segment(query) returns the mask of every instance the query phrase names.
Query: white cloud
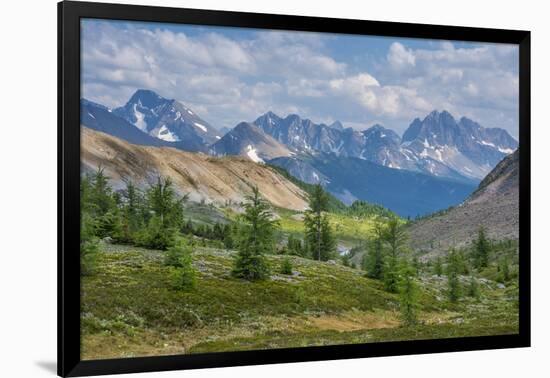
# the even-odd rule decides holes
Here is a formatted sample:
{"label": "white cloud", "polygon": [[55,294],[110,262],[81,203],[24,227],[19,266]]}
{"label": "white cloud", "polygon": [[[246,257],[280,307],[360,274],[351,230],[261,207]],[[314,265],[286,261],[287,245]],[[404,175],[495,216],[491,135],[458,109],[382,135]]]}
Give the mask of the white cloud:
{"label": "white cloud", "polygon": [[393,68],[398,69],[403,69],[409,67],[415,66],[416,62],[416,58],[414,54],[409,49],[405,48],[400,42],[395,42],[391,44],[387,57],[388,61]]}
{"label": "white cloud", "polygon": [[379,56],[379,64],[367,69],[352,59],[338,60],[326,44],[340,37],[315,33],[268,31],[247,33],[246,37],[232,38],[216,29],[204,29],[200,32],[186,33],[166,28],[146,29],[134,24],[115,25],[109,22],[86,21],[83,31],[82,65],[83,95],[111,107],[122,105],[137,88],[149,88],[166,97],[175,98],[190,106],[213,125],[231,127],[243,120],[252,120],[265,111],[272,110],[284,115],[293,112],[315,120],[338,119],[352,126],[377,121],[402,132],[414,117],[421,117],[433,109],[447,109],[457,116],[468,115],[484,125],[517,128],[518,79],[517,74],[517,48],[506,45],[457,45],[451,42],[443,42],[427,48],[410,48],[404,41],[391,43],[386,53]]}

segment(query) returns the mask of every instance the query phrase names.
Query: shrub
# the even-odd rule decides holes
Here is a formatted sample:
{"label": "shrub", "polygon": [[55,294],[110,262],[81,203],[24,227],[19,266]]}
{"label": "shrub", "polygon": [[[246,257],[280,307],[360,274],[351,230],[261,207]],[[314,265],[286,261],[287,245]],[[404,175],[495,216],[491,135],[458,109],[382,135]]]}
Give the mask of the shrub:
{"label": "shrub", "polygon": [[186,258],[191,256],[192,250],[191,246],[184,240],[180,240],[178,243],[171,247],[169,247],[165,254],[164,265],[178,268],[184,266],[182,265],[186,262]]}
{"label": "shrub", "polygon": [[137,245],[145,247],[144,248],[165,250],[174,245],[176,232],[173,228],[165,227],[159,216],[154,216],[149,220],[147,227],[141,230],[138,234],[137,239]]}
{"label": "shrub", "polygon": [[82,276],[88,276],[94,274],[96,270],[97,264],[97,258],[99,249],[97,240],[89,240],[80,243],[80,261],[81,267],[80,272]]}
{"label": "shrub", "polygon": [[177,290],[189,290],[195,287],[196,283],[196,273],[194,269],[190,267],[186,267],[176,268],[172,267],[170,270],[170,277],[173,288]]}
{"label": "shrub", "polygon": [[479,299],[480,295],[479,287],[475,278],[473,277],[475,276],[471,276],[470,279],[470,281],[468,287],[468,296],[473,297],[471,298]]}
{"label": "shrub", "polygon": [[292,274],[292,270],[293,268],[291,260],[288,258],[286,258],[282,260],[280,271],[281,274],[290,275]]}
{"label": "shrub", "polygon": [[179,243],[169,248],[167,252],[166,252],[164,264],[171,267],[170,272],[170,277],[173,287],[178,290],[187,290],[193,288],[196,283],[196,272],[192,264],[192,249],[186,242],[180,241]]}

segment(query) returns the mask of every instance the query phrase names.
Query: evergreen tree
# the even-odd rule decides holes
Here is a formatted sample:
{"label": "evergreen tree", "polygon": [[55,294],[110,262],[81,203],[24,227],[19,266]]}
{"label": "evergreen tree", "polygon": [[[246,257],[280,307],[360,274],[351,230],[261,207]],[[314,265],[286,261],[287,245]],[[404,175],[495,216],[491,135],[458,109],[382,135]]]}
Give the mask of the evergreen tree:
{"label": "evergreen tree", "polygon": [[490,245],[489,240],[487,239],[485,230],[482,226],[478,230],[477,238],[474,242],[474,249],[473,253],[474,261],[474,266],[479,270],[487,267],[489,259]]}
{"label": "evergreen tree", "polygon": [[156,183],[150,185],[146,193],[147,206],[151,215],[146,227],[140,231],[136,238],[138,244],[150,248],[160,249],[164,250],[174,245],[176,233],[181,227],[183,223],[183,203],[187,197],[178,198],[173,187],[172,181],[168,178],[164,179],[159,176]]}
{"label": "evergreen tree", "polygon": [[417,256],[414,256],[412,260],[412,266],[415,270],[417,275],[420,273],[421,265],[421,264]]}
{"label": "evergreen tree", "polygon": [[468,287],[468,296],[473,297],[471,298],[479,299],[480,295],[478,283],[473,275],[470,275],[470,279]]}
{"label": "evergreen tree", "polygon": [[166,251],[164,255],[164,266],[170,266],[178,268],[183,266],[183,263],[181,259],[187,256],[191,256],[192,252],[192,244],[187,241],[188,240],[183,239],[179,239],[173,246],[169,247]]}
{"label": "evergreen tree", "polygon": [[165,257],[165,265],[171,267],[170,272],[171,281],[174,288],[180,290],[188,290],[194,287],[196,283],[196,272],[192,264],[192,247],[184,241],[181,241],[167,249]]}
{"label": "evergreen tree", "polygon": [[509,257],[505,256],[500,260],[499,266],[499,270],[500,274],[499,281],[504,282],[509,281],[510,279],[510,272],[508,258]]}
{"label": "evergreen tree", "polygon": [[240,218],[241,222],[241,226],[239,231],[240,237],[237,245],[238,253],[234,263],[233,276],[243,278],[249,280],[256,280],[265,279],[269,273],[269,268],[264,254],[273,252],[274,246],[274,231],[276,223],[272,218],[271,208],[268,202],[261,197],[258,188],[254,187],[251,195],[247,197],[244,206],[245,212]]}
{"label": "evergreen tree", "polygon": [[462,250],[460,250],[455,252],[456,254],[457,263],[458,273],[464,275],[468,275],[470,274],[470,270],[468,260],[466,256],[464,254]]}
{"label": "evergreen tree", "polygon": [[112,194],[112,190],[108,183],[109,177],[104,174],[104,169],[100,166],[91,178],[91,190],[89,194],[92,207],[91,211],[94,216],[101,217],[114,208],[116,204]]}
{"label": "evergreen tree", "polygon": [[383,243],[384,231],[383,224],[377,221],[374,226],[374,238],[369,244],[369,248],[365,256],[364,266],[367,272],[367,276],[374,279],[381,279],[383,275],[384,262],[383,253]]}
{"label": "evergreen tree", "polygon": [[189,218],[184,227],[186,231],[186,233],[190,234],[194,234],[195,230],[195,228],[194,224],[191,219],[190,220]]}
{"label": "evergreen tree", "polygon": [[384,241],[387,245],[389,254],[394,258],[398,258],[401,253],[406,251],[407,245],[408,236],[405,230],[404,224],[396,217],[391,217],[386,226],[383,230],[382,236]]}
{"label": "evergreen tree", "polygon": [[388,292],[394,293],[398,293],[399,275],[399,269],[398,258],[393,256],[394,255],[389,254],[385,259],[383,279],[384,284],[385,288]]}
{"label": "evergreen tree", "polygon": [[406,326],[411,326],[417,324],[418,300],[418,286],[415,280],[416,274],[415,268],[405,263],[400,270],[399,290],[400,306],[400,310],[403,324]]}
{"label": "evergreen tree", "polygon": [[282,260],[281,265],[280,272],[281,274],[290,275],[292,274],[292,271],[293,267],[290,258],[286,257]]}
{"label": "evergreen tree", "polygon": [[213,233],[213,238],[216,240],[223,240],[224,236],[224,231],[223,227],[220,223],[216,222],[214,226],[212,231]]}
{"label": "evergreen tree", "polygon": [[93,215],[94,210],[94,206],[92,202],[92,196],[93,184],[92,180],[91,175],[88,174],[80,178],[80,208],[81,210],[80,215],[86,214]]}
{"label": "evergreen tree", "polygon": [[342,262],[342,265],[346,267],[349,267],[350,265],[350,259],[348,254],[344,254],[344,256],[343,254],[341,258]]}
{"label": "evergreen tree", "polygon": [[387,223],[383,230],[382,235],[383,240],[388,250],[388,256],[385,257],[385,262],[383,272],[384,283],[387,291],[395,293],[398,292],[399,260],[400,255],[407,250],[407,241],[408,237],[403,225],[397,217],[392,217]]}
{"label": "evergreen tree", "polygon": [[176,230],[170,227],[166,227],[160,217],[155,215],[149,221],[146,227],[139,231],[135,239],[136,245],[142,246],[147,248],[154,249],[165,250],[174,245],[176,238]]}
{"label": "evergreen tree", "polygon": [[460,297],[461,293],[459,278],[460,262],[455,251],[453,249],[448,256],[447,270],[448,284],[448,297],[451,302],[457,302]]}
{"label": "evergreen tree", "polygon": [[321,224],[321,252],[320,256],[322,261],[326,261],[332,259],[337,253],[336,248],[337,244],[331,228],[328,216],[325,214],[323,214]]}
{"label": "evergreen tree", "polygon": [[367,250],[362,256],[361,258],[360,265],[361,269],[366,272],[367,277],[368,276],[369,260],[369,255]]}
{"label": "evergreen tree", "polygon": [[96,235],[101,238],[105,238],[109,237],[118,242],[125,242],[124,231],[123,219],[121,213],[119,209],[114,207],[106,213],[96,219],[96,223],[95,230]]}
{"label": "evergreen tree", "polygon": [[108,237],[119,238],[122,232],[122,221],[119,210],[117,206],[117,196],[112,190],[108,183],[109,179],[104,173],[104,169],[100,166],[93,174],[87,175],[81,181],[81,212],[89,215],[90,219],[89,223],[93,223],[93,235],[102,238]]}
{"label": "evergreen tree", "polygon": [[81,212],[80,239],[80,273],[82,276],[94,274],[96,270],[98,253],[99,251],[97,239],[94,234],[94,225],[92,217],[87,212]]}
{"label": "evergreen tree", "polygon": [[123,208],[124,218],[124,233],[127,241],[133,241],[137,232],[143,227],[144,221],[144,200],[143,195],[139,189],[130,180],[126,182],[126,187],[123,192],[124,202]]}
{"label": "evergreen tree", "polygon": [[234,244],[232,227],[230,224],[226,224],[223,229],[223,243],[225,248],[228,249],[232,249],[234,248]]}
{"label": "evergreen tree", "polygon": [[183,222],[183,212],[182,205],[187,197],[178,198],[174,189],[173,184],[170,178],[163,178],[159,176],[157,178],[157,182],[151,185],[147,191],[148,204],[151,211],[159,218],[163,228],[172,228],[176,226],[181,226]]}
{"label": "evergreen tree", "polygon": [[288,238],[287,245],[288,253],[294,255],[305,257],[304,249],[302,245],[302,241],[298,238],[291,234]]}
{"label": "evergreen tree", "polygon": [[306,211],[304,220],[305,230],[305,239],[310,251],[312,258],[320,261],[324,261],[328,260],[334,256],[336,251],[336,242],[332,234],[332,231],[329,223],[328,218],[324,212],[328,210],[329,198],[319,183],[313,189],[309,196],[309,209]]}
{"label": "evergreen tree", "polygon": [[[106,199],[97,195],[98,192],[104,194],[110,198],[110,192],[102,169],[100,168],[95,174],[82,177],[80,181],[80,199],[81,203],[80,220],[80,274],[84,276],[94,274],[96,270],[98,253],[99,252],[97,235],[98,231],[98,219],[103,215],[97,202],[97,198]],[[95,182],[95,177],[99,177],[99,181],[103,189],[98,191]],[[107,198],[105,209],[106,212],[112,204]]]}
{"label": "evergreen tree", "polygon": [[435,260],[433,269],[435,276],[436,274],[439,278],[443,273],[443,268],[441,258],[439,255]]}

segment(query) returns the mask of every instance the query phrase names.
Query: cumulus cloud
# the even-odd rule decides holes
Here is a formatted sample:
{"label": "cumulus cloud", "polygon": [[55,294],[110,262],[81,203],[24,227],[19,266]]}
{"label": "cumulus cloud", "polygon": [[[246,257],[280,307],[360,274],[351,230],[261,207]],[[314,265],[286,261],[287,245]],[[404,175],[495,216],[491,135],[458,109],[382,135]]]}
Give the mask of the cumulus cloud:
{"label": "cumulus cloud", "polygon": [[389,64],[394,68],[400,70],[408,67],[415,66],[416,62],[416,58],[414,54],[409,49],[405,48],[400,42],[395,42],[391,44],[387,57]]}
{"label": "cumulus cloud", "polygon": [[238,36],[213,28],[192,28],[145,27],[141,24],[94,21],[83,22],[82,39],[82,70],[83,96],[112,107],[122,105],[137,88],[149,88],[166,97],[175,98],[193,108],[213,125],[231,127],[243,120],[252,120],[265,111],[272,110],[281,114],[296,113],[317,121],[339,120],[356,127],[365,127],[378,121],[402,132],[414,117],[421,117],[434,109],[447,109],[457,116],[465,115],[480,121],[483,125],[506,127],[517,136],[517,104],[518,98],[517,47],[505,45],[475,44],[462,45],[446,42],[414,48],[402,40],[389,43],[385,52],[377,56],[376,64],[369,66],[361,63],[361,57],[334,53],[334,47],[340,44],[361,42],[358,38],[341,41],[344,37],[326,34],[276,31],[249,31]]}

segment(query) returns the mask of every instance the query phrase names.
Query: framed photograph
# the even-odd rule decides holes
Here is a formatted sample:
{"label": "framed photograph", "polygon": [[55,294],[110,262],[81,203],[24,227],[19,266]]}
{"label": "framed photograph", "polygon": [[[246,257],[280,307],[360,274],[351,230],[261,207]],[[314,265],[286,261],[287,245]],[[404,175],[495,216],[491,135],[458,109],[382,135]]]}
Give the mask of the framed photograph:
{"label": "framed photograph", "polygon": [[530,346],[530,32],[521,31],[81,2],[58,3],[59,214],[58,375],[76,376],[519,347]]}

